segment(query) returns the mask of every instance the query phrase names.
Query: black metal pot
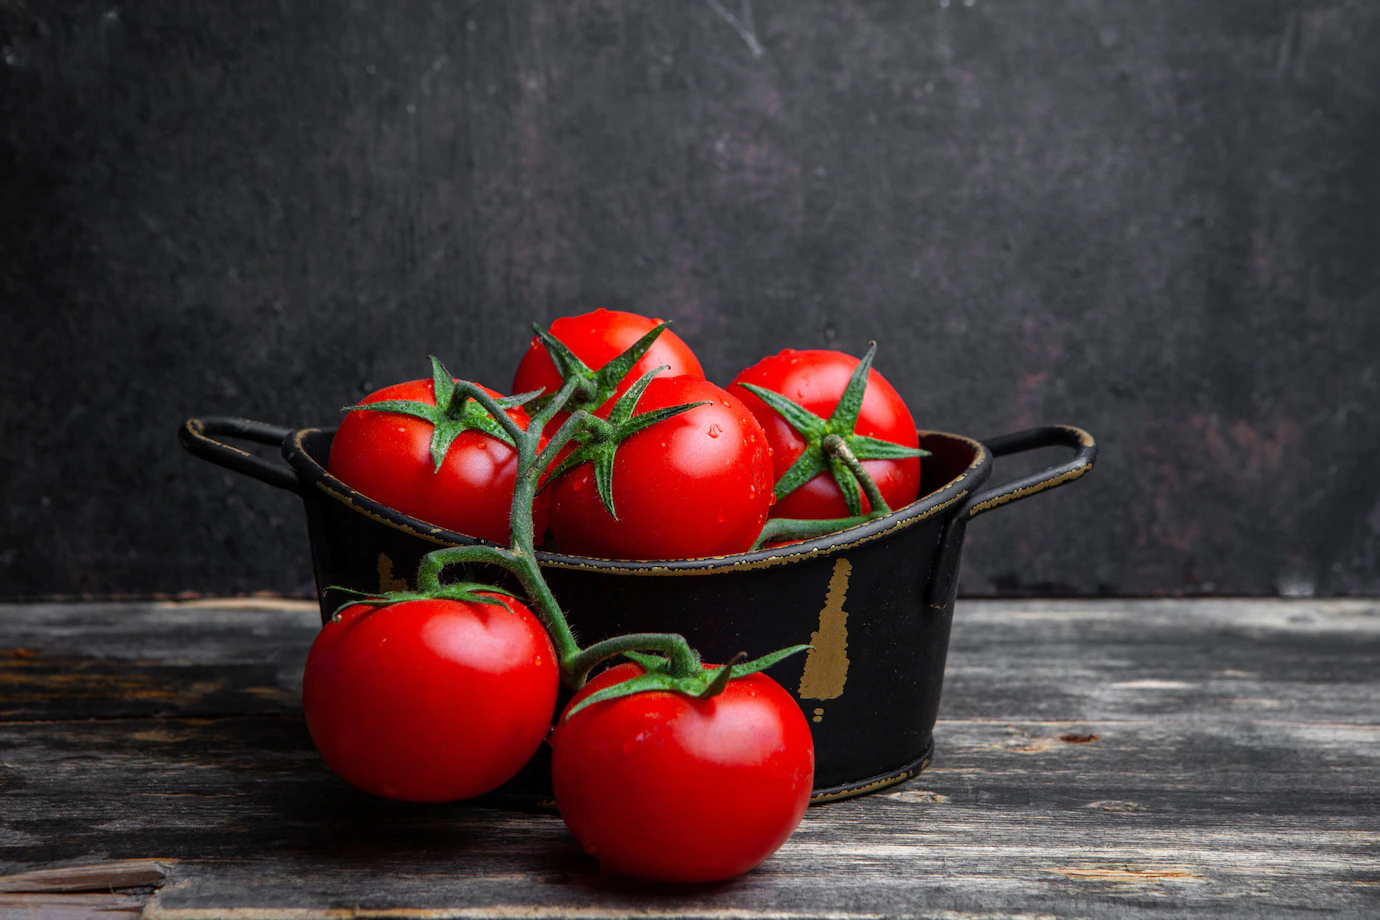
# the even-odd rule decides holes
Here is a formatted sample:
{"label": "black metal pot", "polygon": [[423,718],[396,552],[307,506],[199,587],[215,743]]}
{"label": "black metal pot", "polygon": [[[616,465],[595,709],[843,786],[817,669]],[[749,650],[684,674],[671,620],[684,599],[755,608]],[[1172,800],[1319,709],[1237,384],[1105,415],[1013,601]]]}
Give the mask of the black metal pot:
{"label": "black metal pot", "polygon": [[[963,536],[971,517],[1081,477],[1092,467],[1098,450],[1091,436],[1078,428],[1053,425],[982,441],[940,432],[920,432],[920,445],[933,454],[922,463],[921,499],[874,522],[805,542],[724,557],[665,561],[619,561],[539,553],[545,576],[583,643],[627,632],[679,632],[710,661],[722,661],[743,650],[754,656],[791,645],[809,642],[814,649],[776,664],[769,673],[796,696],[813,729],[816,748],[815,804],[873,791],[909,778],[928,764],[940,698]],[[350,599],[331,585],[369,592],[405,588],[423,555],[439,547],[475,543],[474,539],[401,514],[353,490],[325,470],[332,431],[309,428],[295,431],[240,418],[190,418],[178,432],[183,446],[193,455],[300,495],[304,500],[323,621]],[[983,491],[994,457],[1057,445],[1076,449],[1072,460]],[[549,772],[541,754],[499,792],[521,800],[549,796]],[[221,442],[218,436],[280,445],[287,468]]]}

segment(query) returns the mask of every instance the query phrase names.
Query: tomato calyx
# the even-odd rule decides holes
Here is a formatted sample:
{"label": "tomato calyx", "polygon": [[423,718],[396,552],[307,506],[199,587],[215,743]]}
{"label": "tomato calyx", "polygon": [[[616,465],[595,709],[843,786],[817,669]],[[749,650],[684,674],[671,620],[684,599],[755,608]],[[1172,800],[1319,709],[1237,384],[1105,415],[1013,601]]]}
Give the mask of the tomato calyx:
{"label": "tomato calyx", "polygon": [[[436,473],[440,471],[451,445],[464,430],[478,430],[512,447],[516,447],[515,441],[505,426],[464,387],[457,386],[457,382],[435,356],[429,356],[432,366],[435,404],[414,400],[382,400],[343,407],[342,412],[363,410],[404,414],[433,424],[430,451]],[[493,400],[499,411],[522,406],[536,399],[541,393],[531,392]]]}
{"label": "tomato calyx", "polygon": [[621,654],[642,668],[643,674],[609,686],[589,695],[567,711],[563,721],[568,721],[583,709],[596,703],[650,691],[673,692],[699,699],[707,699],[722,693],[732,679],[744,677],[764,670],[792,655],[808,650],[809,645],[795,645],[747,662],[747,652],[740,652],[722,666],[712,667],[699,666],[694,672],[682,673],[672,658],[624,650]]}
{"label": "tomato calyx", "polygon": [[610,516],[617,520],[613,492],[613,474],[617,450],[627,438],[658,423],[708,403],[704,401],[681,404],[634,415],[635,408],[654,377],[670,366],[663,365],[644,374],[613,404],[606,420],[592,415],[583,418],[583,430],[576,433],[575,438],[581,444],[546,475],[543,485],[552,482],[566,472],[586,462],[593,463],[595,483],[600,500]]}
{"label": "tomato calyx", "polygon": [[[533,323],[534,332],[545,347],[563,382],[568,386],[573,382],[574,390],[565,405],[566,411],[588,410],[592,411],[604,405],[617,391],[624,378],[664,331],[670,326],[663,321],[651,329],[626,350],[597,370],[593,370],[569,348],[548,330]],[[543,408],[554,398],[554,394],[540,395],[538,406]]]}
{"label": "tomato calyx", "polygon": [[[749,383],[739,384],[764,402],[805,439],[806,445],[798,459],[777,481],[774,491],[778,502],[819,474],[829,472],[842,493],[850,519],[890,513],[889,507],[859,461],[908,459],[929,456],[928,451],[862,435],[855,432],[877,346],[873,341],[867,352],[854,370],[829,419],[824,419],[780,393]],[[872,510],[868,516],[863,514],[860,492],[867,495]]]}
{"label": "tomato calyx", "polygon": [[503,598],[517,598],[512,592],[497,586],[474,582],[455,582],[426,590],[386,592],[364,592],[340,586],[330,586],[327,590],[353,595],[357,598],[338,608],[332,617],[332,622],[339,622],[343,610],[358,605],[382,607],[409,601],[441,599],[503,607],[511,612],[511,608]]}

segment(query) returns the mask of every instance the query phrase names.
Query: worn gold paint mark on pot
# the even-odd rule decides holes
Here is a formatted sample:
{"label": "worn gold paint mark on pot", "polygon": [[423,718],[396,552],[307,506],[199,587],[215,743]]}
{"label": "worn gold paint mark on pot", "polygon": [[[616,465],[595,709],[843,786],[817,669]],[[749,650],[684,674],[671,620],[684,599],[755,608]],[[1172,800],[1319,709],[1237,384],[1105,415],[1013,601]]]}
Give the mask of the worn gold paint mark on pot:
{"label": "worn gold paint mark on pot", "polygon": [[408,591],[410,587],[406,579],[396,577],[394,573],[394,563],[386,553],[380,553],[378,557],[377,570],[379,581],[379,593],[384,594],[391,592],[399,592]]}
{"label": "worn gold paint mark on pot", "polygon": [[847,613],[844,608],[852,565],[846,558],[839,558],[835,563],[828,586],[825,603],[819,614],[819,629],[811,634],[810,646],[799,688],[799,698],[825,700],[838,698],[844,691],[849,665],[847,654]]}

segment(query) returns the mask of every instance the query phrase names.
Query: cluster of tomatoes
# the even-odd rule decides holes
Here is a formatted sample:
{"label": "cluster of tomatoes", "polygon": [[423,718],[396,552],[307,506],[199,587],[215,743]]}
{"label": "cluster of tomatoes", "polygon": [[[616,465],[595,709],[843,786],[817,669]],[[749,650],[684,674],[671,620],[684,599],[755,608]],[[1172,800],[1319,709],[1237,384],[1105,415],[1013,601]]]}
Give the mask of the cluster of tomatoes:
{"label": "cluster of tomatoes", "polygon": [[[330,446],[329,471],[354,489],[415,518],[519,551],[544,536],[563,553],[617,559],[695,558],[744,552],[760,543],[768,519],[850,521],[910,503],[919,495],[921,451],[911,413],[870,362],[835,351],[782,351],[740,372],[726,389],[709,382],[690,347],[657,321],[630,313],[599,310],[560,319],[535,339],[516,370],[511,397],[456,381],[437,363],[434,377],[386,387],[349,409]],[[697,882],[732,877],[762,862],[784,842],[804,815],[814,777],[810,728],[794,698],[757,668],[707,665],[629,652],[631,661],[571,682],[573,636],[550,632],[559,612],[480,584],[420,584],[417,590],[343,608],[321,632],[308,658],[303,691],[308,728],[324,759],[343,778],[369,793],[416,801],[445,801],[483,794],[511,778],[545,740],[550,742],[556,807],[584,848],[611,869],[653,879]],[[524,470],[517,432],[548,418],[538,436],[556,459]],[[542,404],[581,374],[584,410],[539,412]],[[561,677],[579,688],[551,730]],[[479,389],[490,399],[491,413],[473,395]],[[539,488],[518,489],[525,475]]]}
{"label": "cluster of tomatoes", "polygon": [[[647,387],[636,407],[639,414],[696,401],[702,404],[635,435],[620,446],[615,459],[616,519],[600,503],[593,464],[583,464],[546,483],[532,512],[539,537],[548,525],[555,544],[564,553],[614,559],[670,559],[726,555],[751,549],[768,516],[803,519],[840,519],[850,516],[844,494],[833,477],[822,471],[783,497],[772,486],[803,457],[810,440],[748,388],[756,386],[782,395],[816,416],[828,420],[860,359],[830,350],[785,350],[744,369],[725,389],[705,379],[700,362],[685,342],[667,329],[631,369],[616,397],[648,370],[666,367]],[[330,449],[329,470],[349,486],[391,507],[433,524],[502,544],[509,543],[509,509],[517,468],[516,449],[485,431],[470,429],[457,436],[437,469],[431,456],[432,425],[421,418],[355,410],[343,419]],[[603,367],[658,324],[637,314],[602,310],[555,320],[550,331],[590,368]],[[919,448],[915,420],[894,388],[875,370],[870,370],[854,434],[912,449]],[[920,485],[919,451],[912,457],[861,460],[893,509],[915,501]],[[536,338],[518,365],[511,393],[554,392],[563,381],[544,343]],[[432,380],[424,379],[389,386],[366,397],[361,404],[401,400],[434,401]],[[515,406],[508,415],[525,426],[528,413]],[[607,418],[613,399],[595,412]]]}

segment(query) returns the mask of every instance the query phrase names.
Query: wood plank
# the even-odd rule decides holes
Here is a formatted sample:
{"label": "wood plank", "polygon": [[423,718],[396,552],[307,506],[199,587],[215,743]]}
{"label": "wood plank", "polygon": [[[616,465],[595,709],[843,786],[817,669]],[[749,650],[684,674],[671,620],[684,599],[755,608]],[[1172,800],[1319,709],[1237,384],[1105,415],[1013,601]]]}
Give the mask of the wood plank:
{"label": "wood plank", "polygon": [[158,885],[166,877],[174,860],[125,859],[60,867],[9,875],[0,876],[0,893],[60,893],[105,891]]}
{"label": "wood plank", "polygon": [[1380,709],[1380,602],[1373,600],[1097,600],[960,601],[956,611],[941,714],[947,718],[1104,719],[1159,719],[1168,715],[1205,721],[1232,722],[1248,718],[1313,720],[1370,723]]}
{"label": "wood plank", "polygon": [[147,899],[145,896],[113,893],[95,894],[59,894],[53,893],[19,894],[0,893],[0,918],[7,920],[123,920],[141,915]]}
{"label": "wood plank", "polygon": [[249,598],[192,602],[0,604],[0,721],[170,715],[214,717],[229,714],[298,712],[302,667],[321,620],[314,603]]}
{"label": "wood plank", "polygon": [[[1194,906],[1234,916],[1379,907],[1380,727],[1254,721],[1231,733],[1195,722],[1123,722],[943,722],[936,766],[894,793],[811,810],[801,830],[776,858],[746,880],[705,890],[657,895],[669,907],[753,912],[793,903],[839,912],[890,913],[900,905],[919,904],[963,911],[1030,909],[1038,912],[1078,903],[1097,913],[1116,906],[1118,916],[1151,916]],[[647,886],[602,876],[553,817],[457,805],[413,806],[376,800],[350,790],[319,764],[299,720],[257,717],[209,721],[179,720],[13,725],[0,728],[0,746],[7,751],[4,789],[24,792],[9,796],[0,826],[4,858],[56,861],[103,849],[113,855],[157,854],[192,860],[153,902],[164,912],[216,908],[484,907],[501,913],[545,904],[597,911],[638,896]],[[1060,737],[1089,735],[1097,740],[1069,743]]]}
{"label": "wood plank", "polygon": [[[1158,718],[1169,712],[1227,721],[1249,717],[1362,722],[1370,720],[1380,697],[1380,602],[1369,600],[1262,600],[1134,601],[1100,599],[1071,601],[960,600],[955,620],[942,714],[950,718],[1113,719]],[[214,716],[297,712],[302,667],[319,622],[313,603],[248,598],[185,602],[0,605],[0,721],[155,715]]]}

